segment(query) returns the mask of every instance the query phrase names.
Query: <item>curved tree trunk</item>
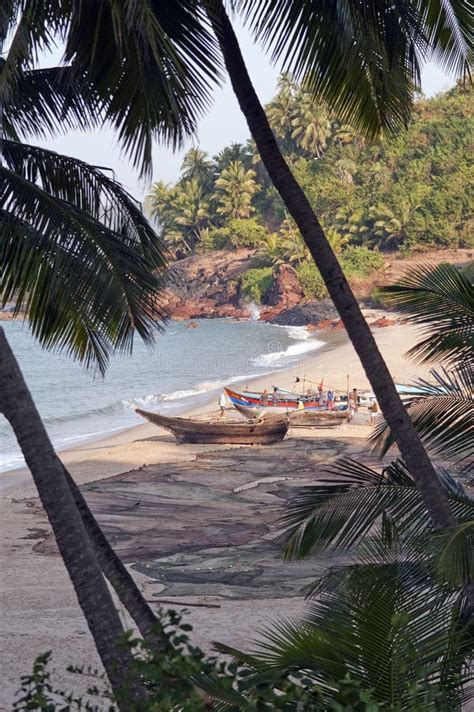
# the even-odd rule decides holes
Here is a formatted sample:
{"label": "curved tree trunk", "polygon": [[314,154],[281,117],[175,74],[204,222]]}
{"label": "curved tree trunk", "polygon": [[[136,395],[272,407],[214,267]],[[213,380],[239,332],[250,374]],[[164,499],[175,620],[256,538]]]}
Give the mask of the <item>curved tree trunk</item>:
{"label": "curved tree trunk", "polygon": [[395,437],[402,456],[411,472],[436,529],[455,527],[456,522],[445,494],[437,476],[394,385],[393,380],[336,257],[315,215],[309,202],[284,159],[250,79],[234,32],[221,0],[205,0],[209,19],[217,36],[232,86],[264,164],[287,209],[295,221],[320,273],[362,364],[385,418]]}
{"label": "curved tree trunk", "polygon": [[79,488],[68,471],[63,466],[63,471],[100,567],[114,589],[120,601],[135,622],[142,636],[154,651],[163,651],[168,645],[168,639],[163,633],[161,625],[142,595],[133,578],[111,546],[90,509]]}
{"label": "curved tree trunk", "polygon": [[132,657],[124,643],[124,631],[113,601],[99,567],[64,473],[63,466],[53,448],[18,365],[5,337],[4,331],[0,327],[0,409],[11,425],[32,475],[42,503],[52,527],[58,547],[70,577],[80,606],[84,614],[115,696],[127,691],[131,700],[139,701],[145,699],[145,691],[131,669]]}

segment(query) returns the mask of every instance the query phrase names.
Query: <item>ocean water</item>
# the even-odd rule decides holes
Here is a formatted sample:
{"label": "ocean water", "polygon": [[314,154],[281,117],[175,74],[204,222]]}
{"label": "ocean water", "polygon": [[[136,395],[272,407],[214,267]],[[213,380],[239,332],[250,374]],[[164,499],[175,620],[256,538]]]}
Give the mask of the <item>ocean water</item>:
{"label": "ocean water", "polygon": [[[245,322],[234,322],[225,319],[195,320],[196,329],[187,322],[175,322],[169,324],[152,349],[147,348],[137,339],[131,356],[113,356],[104,378],[87,370],[80,364],[65,355],[43,351],[31,336],[27,325],[17,322],[1,322],[8,340],[18,360],[27,383],[53,443],[58,450],[89,440],[97,440],[143,422],[132,410],[133,403],[147,409],[177,415],[215,398],[217,408],[217,397],[224,384],[239,383],[243,386],[249,378],[269,374],[269,386],[274,382],[270,374],[296,363],[324,345],[303,327],[283,327],[252,320]],[[0,414],[0,472],[22,466],[23,460],[10,427]]]}

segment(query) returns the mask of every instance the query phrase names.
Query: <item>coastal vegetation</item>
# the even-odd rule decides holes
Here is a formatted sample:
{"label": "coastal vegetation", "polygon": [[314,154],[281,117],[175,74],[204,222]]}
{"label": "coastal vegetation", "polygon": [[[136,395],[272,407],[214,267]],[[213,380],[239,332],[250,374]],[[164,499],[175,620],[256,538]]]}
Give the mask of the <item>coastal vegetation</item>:
{"label": "coastal vegetation", "polygon": [[[393,137],[369,141],[349,125],[343,123],[320,103],[314,106],[315,116],[309,117],[310,93],[284,74],[279,82],[277,95],[265,108],[280,148],[322,221],[328,239],[353,289],[383,268],[383,256],[409,256],[414,250],[469,247],[474,226],[472,204],[474,198],[471,177],[470,138],[473,129],[471,85],[460,84],[434,98],[418,97],[408,129]],[[179,256],[215,250],[233,250],[243,247],[254,249],[259,267],[250,266],[246,284],[269,272],[262,271],[272,266],[274,274],[283,263],[294,267],[306,298],[320,299],[327,296],[327,289],[293,220],[289,217],[264,168],[253,140],[244,144],[231,144],[213,158],[200,149],[191,148],[184,157],[180,179],[173,185],[154,183],[145,201],[146,209],[171,253]],[[247,177],[239,184],[242,217],[237,218],[222,208],[221,173],[231,166]],[[323,130],[324,140],[311,145],[300,128],[306,120],[317,138]],[[266,292],[260,288],[243,291],[253,301],[259,303]],[[269,279],[262,283],[268,288]]]}
{"label": "coastal vegetation", "polygon": [[[280,78],[277,96],[264,107],[279,145],[311,203],[320,216],[332,247],[339,255],[349,247],[360,246],[374,250],[408,253],[414,249],[470,246],[474,226],[472,203],[474,198],[471,176],[470,142],[473,129],[471,86],[461,84],[433,98],[417,97],[408,129],[394,137],[369,141],[318,102],[314,116],[308,116],[309,92],[285,75]],[[179,180],[173,185],[154,183],[144,203],[162,238],[170,248],[188,251],[236,248],[240,246],[256,247],[272,264],[297,264],[309,260],[309,253],[293,220],[289,219],[261,161],[253,140],[244,144],[231,144],[212,159],[204,151],[193,148],[185,155]],[[307,144],[304,133],[296,131],[306,120],[316,134],[324,129],[324,143]],[[226,176],[230,166],[241,173],[238,193],[227,194],[233,189]],[[223,189],[230,204],[240,198],[239,217],[222,207]]]}

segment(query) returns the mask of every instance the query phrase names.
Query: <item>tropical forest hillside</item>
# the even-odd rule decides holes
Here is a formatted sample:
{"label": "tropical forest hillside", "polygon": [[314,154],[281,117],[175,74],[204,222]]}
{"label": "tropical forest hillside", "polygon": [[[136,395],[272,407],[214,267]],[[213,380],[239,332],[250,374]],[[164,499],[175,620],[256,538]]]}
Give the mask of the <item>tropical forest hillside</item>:
{"label": "tropical forest hillside", "polygon": [[[472,154],[473,144],[472,88],[459,86],[433,99],[418,99],[410,126],[394,138],[369,143],[284,75],[280,80],[276,97],[266,107],[270,122],[285,155],[321,221],[351,283],[360,296],[369,296],[389,263],[416,253],[472,248],[474,190]],[[171,273],[169,307],[171,313],[181,308],[181,316],[236,316],[246,302],[263,303],[275,311],[276,305],[290,307],[296,302],[325,298],[325,287],[296,228],[270,182],[252,140],[244,144],[231,144],[213,158],[198,148],[191,148],[184,157],[179,181],[173,185],[156,182],[146,199],[146,209],[174,257]],[[194,307],[183,310],[183,298],[194,299]],[[462,250],[462,261],[469,259],[469,251]]]}

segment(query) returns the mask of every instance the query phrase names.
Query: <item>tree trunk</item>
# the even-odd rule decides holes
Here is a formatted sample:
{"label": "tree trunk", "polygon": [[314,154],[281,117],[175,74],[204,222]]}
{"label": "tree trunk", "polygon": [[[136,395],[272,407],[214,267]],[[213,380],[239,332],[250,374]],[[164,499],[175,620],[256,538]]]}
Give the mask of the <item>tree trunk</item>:
{"label": "tree trunk", "polygon": [[12,426],[26,462],[31,472],[42,503],[52,527],[58,547],[70,577],[80,606],[86,619],[115,696],[128,692],[131,700],[139,701],[145,699],[145,691],[131,669],[132,657],[124,643],[124,631],[114,604],[95,557],[85,529],[78,512],[61,463],[56,455],[15,358],[7,342],[4,332],[0,327],[0,409]]}
{"label": "tree trunk", "polygon": [[114,589],[120,601],[135,622],[142,636],[154,651],[164,651],[168,645],[168,641],[163,632],[161,625],[142,595],[134,580],[106,538],[83,496],[67,469],[63,467],[63,471],[100,567]]}
{"label": "tree trunk", "polygon": [[452,528],[456,523],[449,502],[437,476],[394,385],[392,378],[335,255],[303,191],[283,158],[266,116],[251,82],[234,32],[221,0],[205,0],[209,19],[217,36],[232,86],[264,164],[287,209],[294,219],[317,266],[360,360],[386,420],[394,435],[401,454],[414,478],[423,500],[436,528]]}

